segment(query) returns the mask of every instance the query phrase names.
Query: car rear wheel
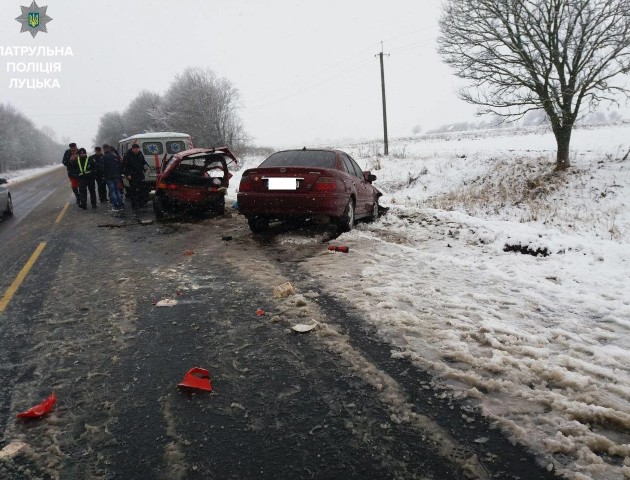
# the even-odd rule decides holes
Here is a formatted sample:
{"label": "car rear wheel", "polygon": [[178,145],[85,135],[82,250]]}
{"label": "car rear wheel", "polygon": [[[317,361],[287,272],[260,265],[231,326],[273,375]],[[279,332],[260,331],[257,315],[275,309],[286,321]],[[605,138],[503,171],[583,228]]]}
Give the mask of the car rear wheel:
{"label": "car rear wheel", "polygon": [[12,216],[13,214],[13,208],[11,196],[9,193],[7,200],[7,205],[6,209],[4,213],[7,216]]}
{"label": "car rear wheel", "polygon": [[162,219],[164,216],[164,203],[162,198],[156,195],[153,201],[153,206],[154,212],[156,216],[156,219]]}
{"label": "car rear wheel", "polygon": [[268,229],[269,225],[269,219],[263,217],[259,217],[255,216],[253,217],[248,217],[247,219],[250,230],[255,234],[262,233]]}
{"label": "car rear wheel", "polygon": [[225,215],[225,197],[221,196],[219,200],[217,202],[213,210],[218,215]]}
{"label": "car rear wheel", "polygon": [[347,232],[351,231],[354,225],[355,218],[354,217],[354,202],[352,198],[351,198],[348,203],[341,218],[339,219],[338,228],[340,232]]}

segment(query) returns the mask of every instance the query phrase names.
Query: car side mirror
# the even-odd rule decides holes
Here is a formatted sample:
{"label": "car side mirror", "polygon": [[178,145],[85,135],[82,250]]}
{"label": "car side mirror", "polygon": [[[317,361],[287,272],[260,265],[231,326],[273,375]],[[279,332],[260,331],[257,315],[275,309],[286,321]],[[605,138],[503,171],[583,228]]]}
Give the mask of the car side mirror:
{"label": "car side mirror", "polygon": [[9,182],[4,178],[0,178],[0,184],[6,184]]}
{"label": "car side mirror", "polygon": [[370,172],[368,171],[364,172],[363,171],[364,178],[367,182],[371,183],[377,179],[377,177]]}

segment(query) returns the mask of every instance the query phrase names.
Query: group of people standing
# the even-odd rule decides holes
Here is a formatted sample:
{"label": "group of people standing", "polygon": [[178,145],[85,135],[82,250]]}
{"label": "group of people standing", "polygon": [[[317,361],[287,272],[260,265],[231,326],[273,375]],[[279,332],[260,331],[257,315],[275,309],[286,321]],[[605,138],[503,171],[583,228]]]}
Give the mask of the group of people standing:
{"label": "group of people standing", "polygon": [[138,144],[133,144],[131,148],[122,158],[114,147],[106,144],[102,147],[96,146],[92,155],[88,156],[85,148],[77,148],[76,143],[70,143],[68,149],[64,154],[62,162],[66,167],[72,190],[76,198],[77,205],[83,209],[87,209],[88,191],[92,208],[97,208],[97,195],[101,204],[109,201],[113,206],[114,211],[119,211],[123,209],[124,205],[122,193],[123,189],[122,179],[124,174],[129,181],[132,210],[147,205],[143,187],[145,167],[148,166]]}

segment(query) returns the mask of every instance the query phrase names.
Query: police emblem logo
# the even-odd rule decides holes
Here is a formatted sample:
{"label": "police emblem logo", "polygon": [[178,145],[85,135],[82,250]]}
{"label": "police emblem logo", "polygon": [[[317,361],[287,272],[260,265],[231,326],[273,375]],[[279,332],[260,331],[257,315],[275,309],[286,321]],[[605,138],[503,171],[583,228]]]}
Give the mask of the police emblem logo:
{"label": "police emblem logo", "polygon": [[40,22],[40,15],[37,11],[33,13],[29,13],[29,25],[31,28],[35,28],[39,26]]}
{"label": "police emblem logo", "polygon": [[26,32],[30,32],[33,38],[40,32],[47,33],[47,29],[46,24],[53,19],[47,15],[47,6],[39,7],[34,0],[29,7],[21,6],[22,14],[15,19],[22,24],[21,33]]}

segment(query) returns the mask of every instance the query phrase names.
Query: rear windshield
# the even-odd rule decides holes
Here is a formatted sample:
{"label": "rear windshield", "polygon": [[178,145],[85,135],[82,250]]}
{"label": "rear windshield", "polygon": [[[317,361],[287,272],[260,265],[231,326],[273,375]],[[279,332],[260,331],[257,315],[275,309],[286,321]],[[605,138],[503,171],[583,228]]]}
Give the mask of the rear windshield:
{"label": "rear windshield", "polygon": [[336,168],[336,156],[334,152],[326,151],[307,151],[288,151],[278,152],[272,155],[263,162],[259,167],[285,167],[290,166],[307,167]]}

